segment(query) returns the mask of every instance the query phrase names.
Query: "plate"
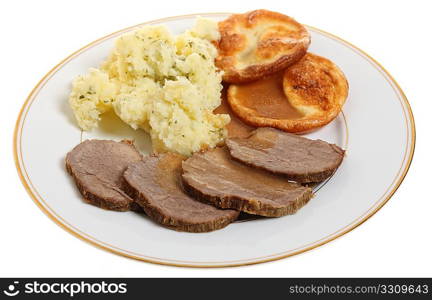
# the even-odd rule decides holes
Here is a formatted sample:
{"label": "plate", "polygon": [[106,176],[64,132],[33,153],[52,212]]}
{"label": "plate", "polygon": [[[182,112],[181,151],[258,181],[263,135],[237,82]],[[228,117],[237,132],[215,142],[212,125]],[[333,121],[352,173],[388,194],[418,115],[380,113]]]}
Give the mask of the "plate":
{"label": "plate", "polygon": [[[294,215],[280,218],[268,218],[235,223],[221,230],[209,233],[183,233],[170,230],[156,224],[143,215],[130,212],[116,212],[103,210],[83,202],[71,178],[65,171],[64,160],[66,153],[82,140],[89,138],[109,138],[113,139],[134,138],[142,152],[147,153],[150,149],[149,137],[142,131],[135,131],[118,121],[114,115],[106,116],[99,129],[89,133],[82,133],[77,126],[67,102],[73,77],[85,73],[89,67],[98,66],[108,54],[116,37],[137,27],[133,26],[97,40],[77,51],[54,67],[38,84],[30,94],[19,115],[16,126],[14,144],[16,166],[24,186],[37,205],[55,222],[72,234],[96,246],[115,253],[147,262],[179,266],[200,267],[222,267],[252,264],[274,260],[298,254],[322,245],[348,232],[369,218],[387,202],[399,186],[407,172],[413,155],[415,143],[415,129],[413,116],[408,101],[395,81],[384,68],[362,51],[344,40],[318,29],[308,26],[313,40],[309,51],[331,59],[345,72],[350,85],[350,93],[341,115],[330,124],[308,136],[338,144],[347,150],[346,158],[332,178],[315,188],[316,196],[302,209]],[[152,21],[144,24],[164,24],[177,34],[192,26],[197,15],[187,15]],[[219,21],[229,14],[199,14]]]}

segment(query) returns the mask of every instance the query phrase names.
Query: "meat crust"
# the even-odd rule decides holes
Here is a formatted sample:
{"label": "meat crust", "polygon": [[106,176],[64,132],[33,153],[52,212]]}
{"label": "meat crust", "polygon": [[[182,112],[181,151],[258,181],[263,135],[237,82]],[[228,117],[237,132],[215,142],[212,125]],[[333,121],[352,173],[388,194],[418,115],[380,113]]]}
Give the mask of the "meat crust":
{"label": "meat crust", "polygon": [[250,167],[244,164],[235,161],[231,158],[228,150],[225,147],[212,149],[201,153],[196,153],[191,157],[183,162],[183,171],[182,180],[184,188],[188,193],[197,199],[206,203],[210,203],[221,208],[229,208],[239,210],[247,213],[252,214],[270,217],[279,217],[289,214],[293,214],[310,200],[313,195],[311,188],[302,186],[293,182],[289,182],[284,178],[259,169]]}
{"label": "meat crust", "polygon": [[287,179],[301,183],[314,183],[323,181],[332,175],[342,162],[345,151],[336,145],[319,140],[312,140],[293,134],[267,127],[257,129],[247,138],[229,138],[226,143],[232,157],[248,165],[266,170],[273,173],[285,176]]}
{"label": "meat crust", "polygon": [[77,186],[85,201],[96,206],[106,209],[120,211],[134,210],[141,211],[140,207],[122,190],[123,180],[122,176],[124,171],[130,163],[142,160],[142,157],[131,141],[127,141],[117,142],[109,140],[86,140],[78,145],[71,151],[67,155],[65,161],[67,171],[73,178]]}
{"label": "meat crust", "polygon": [[147,215],[155,221],[167,227],[178,231],[195,232],[208,232],[223,228],[238,218],[239,212],[234,210],[225,210],[219,209],[209,204],[199,202],[183,192],[181,185],[181,165],[185,157],[174,153],[165,153],[155,156],[145,157],[143,161],[130,165],[124,174],[125,183],[124,190],[143,208]]}

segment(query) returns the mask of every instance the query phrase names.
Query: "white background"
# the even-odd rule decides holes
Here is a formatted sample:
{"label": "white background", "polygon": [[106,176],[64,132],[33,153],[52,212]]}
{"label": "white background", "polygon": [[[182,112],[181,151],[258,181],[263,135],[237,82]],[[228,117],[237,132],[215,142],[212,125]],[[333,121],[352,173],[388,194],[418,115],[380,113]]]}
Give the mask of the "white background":
{"label": "white background", "polygon": [[[314,277],[319,276],[432,276],[432,197],[429,190],[432,164],[431,154],[432,88],[432,47],[430,30],[432,23],[430,1],[304,1],[235,1],[231,0],[201,1],[176,0],[136,1],[121,0],[113,1],[2,1],[0,5],[0,140],[0,180],[1,184],[0,229],[0,277],[49,276],[161,277],[252,276]],[[243,12],[259,8],[276,10],[294,17],[300,22],[317,27],[337,35],[362,49],[380,62],[395,78],[405,92],[412,106],[417,126],[417,144],[413,162],[407,177],[391,200],[373,217],[355,230],[332,242],[316,249],[297,256],[273,262],[250,266],[220,269],[192,269],[155,265],[121,257],[98,249],[65,232],[40,211],[27,194],[18,177],[14,164],[12,151],[13,129],[20,109],[30,91],[52,67],[75,50],[100,37],[123,28],[154,19],[183,14],[206,12]]]}

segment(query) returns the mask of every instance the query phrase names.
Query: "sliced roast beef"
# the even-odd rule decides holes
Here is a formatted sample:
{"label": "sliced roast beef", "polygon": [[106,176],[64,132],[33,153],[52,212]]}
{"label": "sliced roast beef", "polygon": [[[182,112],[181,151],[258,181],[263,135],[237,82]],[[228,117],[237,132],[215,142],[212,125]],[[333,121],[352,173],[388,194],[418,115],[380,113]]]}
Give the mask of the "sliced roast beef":
{"label": "sliced roast beef", "polygon": [[313,140],[272,128],[259,128],[252,132],[248,138],[230,138],[226,142],[232,157],[246,164],[278,174],[285,175],[287,179],[301,183],[309,183],[322,181],[331,176],[341,163],[344,157],[344,151],[336,145],[325,142],[321,140]]}
{"label": "sliced roast beef", "polygon": [[172,153],[166,153],[155,156],[145,157],[143,161],[130,165],[124,173],[125,185],[126,192],[143,208],[147,215],[154,219],[155,221],[172,229],[190,232],[207,232],[223,228],[238,218],[239,212],[232,210],[227,210],[219,209],[211,205],[199,202],[183,192],[181,185],[181,167],[184,157],[180,155]]}
{"label": "sliced roast beef", "polygon": [[309,187],[305,187],[293,182],[289,182],[286,178],[255,168],[243,164],[232,159],[227,148],[217,148],[204,152],[196,153],[184,162],[182,166],[183,170],[182,179],[183,185],[186,191],[195,198],[205,202],[211,203],[216,206],[222,208],[229,208],[243,211],[247,213],[271,217],[279,217],[285,215],[294,213],[309,201],[312,196],[312,191]]}
{"label": "sliced roast beef", "polygon": [[131,163],[136,162],[142,159],[141,155],[130,141],[117,142],[108,140],[86,140],[78,145],[70,152],[66,155],[66,168],[69,173],[74,179],[79,190],[86,201],[94,205],[107,209],[120,211],[135,210],[140,210],[139,206],[121,189],[123,179],[122,175],[126,168]]}

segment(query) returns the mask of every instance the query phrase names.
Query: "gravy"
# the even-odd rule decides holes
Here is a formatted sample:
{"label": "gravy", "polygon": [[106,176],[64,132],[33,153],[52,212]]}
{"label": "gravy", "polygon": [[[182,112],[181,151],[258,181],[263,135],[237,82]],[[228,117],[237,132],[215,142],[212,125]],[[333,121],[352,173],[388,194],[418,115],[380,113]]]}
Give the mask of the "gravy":
{"label": "gravy", "polygon": [[296,110],[289,102],[283,90],[283,72],[281,72],[256,81],[240,85],[237,85],[237,91],[236,96],[243,105],[256,111],[259,116],[274,119],[298,119],[304,116],[303,114]]}
{"label": "gravy", "polygon": [[257,128],[250,126],[246,124],[237,117],[231,109],[227,100],[227,90],[228,86],[224,86],[224,88],[222,92],[222,96],[221,105],[214,110],[214,113],[221,114],[229,114],[231,118],[231,122],[226,126],[228,133],[228,137],[235,137],[244,138],[249,136],[250,132]]}

